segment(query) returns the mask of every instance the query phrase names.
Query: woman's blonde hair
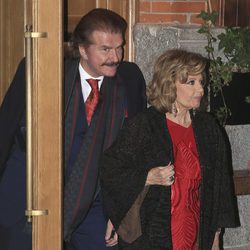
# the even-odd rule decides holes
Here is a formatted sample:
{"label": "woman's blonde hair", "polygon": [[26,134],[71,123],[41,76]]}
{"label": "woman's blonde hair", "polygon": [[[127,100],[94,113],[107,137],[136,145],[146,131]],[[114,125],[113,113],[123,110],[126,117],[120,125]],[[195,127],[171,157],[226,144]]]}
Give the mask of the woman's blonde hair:
{"label": "woman's blonde hair", "polygon": [[154,71],[152,80],[149,84],[147,88],[147,92],[148,102],[158,110],[165,113],[167,112],[171,112],[172,106],[176,98],[176,81],[178,80],[184,83],[188,80],[188,75],[195,75],[202,74],[204,83],[206,80],[206,75],[205,71],[207,63],[207,59],[199,54],[179,49],[171,49],[163,53],[156,61],[154,67]]}

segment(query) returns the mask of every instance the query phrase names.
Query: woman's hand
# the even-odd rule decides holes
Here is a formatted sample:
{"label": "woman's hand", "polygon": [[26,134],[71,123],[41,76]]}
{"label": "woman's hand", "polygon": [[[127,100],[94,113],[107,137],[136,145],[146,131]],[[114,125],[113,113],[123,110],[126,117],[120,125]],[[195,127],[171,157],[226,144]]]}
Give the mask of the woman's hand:
{"label": "woman's hand", "polygon": [[174,180],[174,173],[175,175],[174,167],[175,166],[170,163],[166,166],[161,166],[153,168],[149,171],[147,177],[145,186],[146,185],[158,185],[169,186],[173,184]]}
{"label": "woman's hand", "polygon": [[215,233],[214,241],[213,242],[212,249],[210,250],[220,250],[220,245],[219,247],[220,243],[219,245],[220,241],[219,239],[220,233],[219,231]]}
{"label": "woman's hand", "polygon": [[106,232],[105,238],[106,244],[107,247],[111,247],[116,245],[118,242],[118,237],[117,233],[116,233],[114,228],[113,225],[110,220],[108,220]]}

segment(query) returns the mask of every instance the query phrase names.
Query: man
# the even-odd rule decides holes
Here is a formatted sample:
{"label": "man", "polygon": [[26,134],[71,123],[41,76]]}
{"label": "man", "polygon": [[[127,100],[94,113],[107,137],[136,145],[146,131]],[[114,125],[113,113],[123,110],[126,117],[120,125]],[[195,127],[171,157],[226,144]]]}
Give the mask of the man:
{"label": "man", "polygon": [[[126,21],[120,16],[112,11],[104,9],[94,9],[85,15],[80,21],[73,34],[73,44],[76,57],[65,60],[65,108],[64,117],[65,133],[64,148],[65,178],[64,199],[64,236],[66,248],[74,250],[101,250],[114,248],[117,243],[117,235],[113,230],[113,226],[107,217],[103,208],[98,176],[99,172],[99,166],[98,162],[101,154],[114,140],[125,119],[133,116],[146,107],[145,83],[142,73],[134,63],[122,62],[123,56],[123,48],[125,41]],[[8,148],[4,147],[1,142],[0,151],[0,161],[4,179],[7,169],[10,149],[15,138],[20,138],[20,130],[22,136],[24,129],[23,121],[24,97],[24,84],[19,82],[24,82],[23,62],[19,68],[13,83],[0,110],[0,136],[6,140]],[[8,120],[13,121],[11,126],[7,125],[5,117],[8,113]],[[12,99],[17,104],[18,108],[14,105],[8,106]],[[19,244],[19,248],[3,248],[7,250],[22,249]],[[18,145],[23,145],[23,141],[16,140]],[[0,231],[5,231],[1,224],[0,218]],[[24,212],[24,206],[18,210]],[[22,98],[16,93],[23,93]],[[9,186],[11,182],[11,176],[9,176]],[[1,180],[0,182],[0,196],[1,194]],[[24,237],[23,232],[18,233]],[[6,234],[7,238],[12,236]]]}
{"label": "man", "polygon": [[[102,202],[98,178],[99,158],[104,149],[111,145],[123,123],[126,118],[134,115],[146,107],[145,86],[145,81],[138,67],[134,63],[122,62],[123,54],[123,46],[125,42],[126,21],[120,16],[112,11],[104,9],[94,9],[84,16],[80,21],[73,34],[73,44],[80,57],[66,62],[65,93],[65,163],[66,167],[64,207],[64,236],[67,243],[73,249],[82,250],[87,249],[100,250],[109,248],[117,244],[117,236],[110,221],[108,221],[103,212]],[[91,88],[87,80],[92,78],[97,79],[101,97],[89,125],[86,119],[86,104]]]}

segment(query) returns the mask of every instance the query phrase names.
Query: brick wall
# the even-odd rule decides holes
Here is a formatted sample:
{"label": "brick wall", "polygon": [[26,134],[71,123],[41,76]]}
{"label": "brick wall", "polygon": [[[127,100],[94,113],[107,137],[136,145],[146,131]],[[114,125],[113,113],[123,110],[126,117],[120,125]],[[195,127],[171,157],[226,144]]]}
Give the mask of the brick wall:
{"label": "brick wall", "polygon": [[171,23],[194,24],[200,24],[201,20],[196,17],[200,12],[202,10],[207,10],[207,0],[163,0],[159,1],[155,0],[140,0],[139,11],[139,22],[144,23]]}

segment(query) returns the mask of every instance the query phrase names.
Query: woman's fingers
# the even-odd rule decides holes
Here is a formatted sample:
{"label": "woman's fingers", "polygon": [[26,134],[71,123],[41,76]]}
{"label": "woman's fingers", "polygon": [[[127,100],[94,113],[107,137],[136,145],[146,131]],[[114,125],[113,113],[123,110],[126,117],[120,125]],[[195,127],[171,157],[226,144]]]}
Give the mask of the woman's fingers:
{"label": "woman's fingers", "polygon": [[173,184],[174,180],[175,171],[174,170],[174,166],[173,164],[169,164],[166,166],[162,166],[156,167],[150,170],[147,177],[146,184],[147,185],[163,185],[168,186],[172,184]]}

